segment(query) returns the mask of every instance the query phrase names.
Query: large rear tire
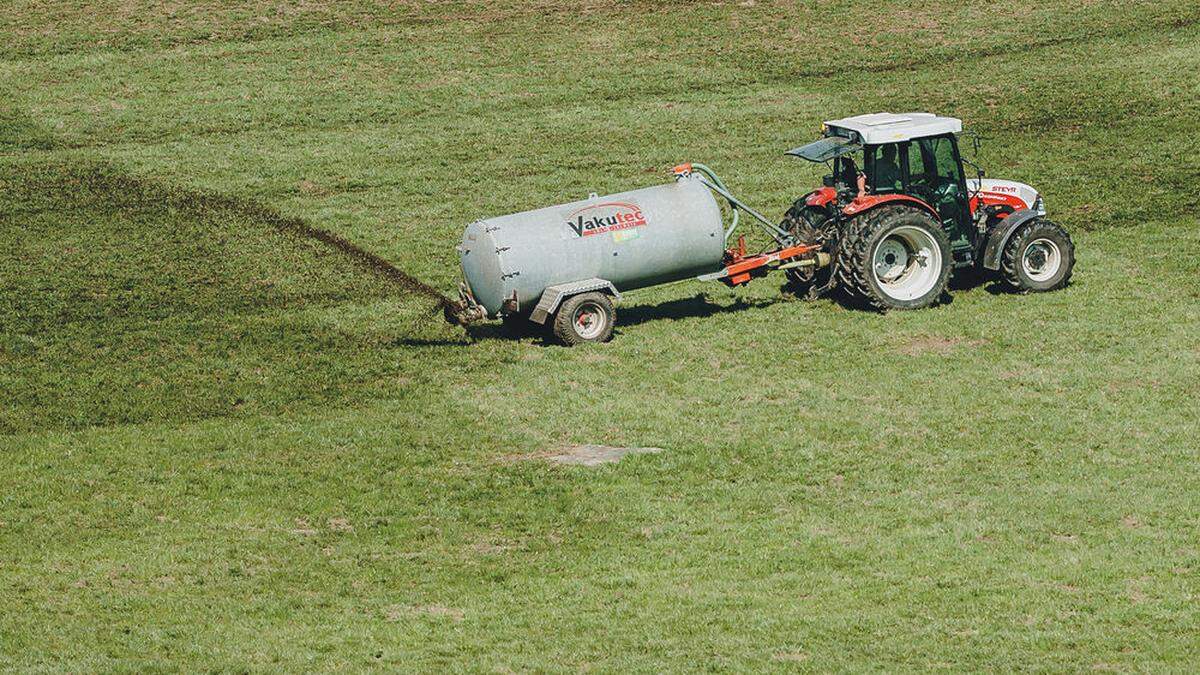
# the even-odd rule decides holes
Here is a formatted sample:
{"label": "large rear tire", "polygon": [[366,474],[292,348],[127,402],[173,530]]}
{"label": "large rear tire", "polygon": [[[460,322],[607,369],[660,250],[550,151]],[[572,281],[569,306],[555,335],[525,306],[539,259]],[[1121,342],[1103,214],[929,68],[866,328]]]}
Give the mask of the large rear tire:
{"label": "large rear tire", "polygon": [[838,288],[849,302],[881,311],[918,309],[930,306],[940,301],[946,294],[952,267],[950,243],[946,232],[933,216],[924,210],[906,206],[897,205],[879,207],[857,216],[848,223],[837,252],[836,269]]}
{"label": "large rear tire", "polygon": [[611,338],[615,326],[616,312],[611,298],[606,293],[590,292],[572,296],[563,302],[554,317],[553,326],[553,333],[563,345],[572,346],[592,342],[605,342]]}
{"label": "large rear tire", "polygon": [[[797,244],[818,245],[824,248],[828,242],[825,230],[828,213],[822,208],[809,206],[801,199],[788,210],[780,224],[780,228],[791,235]],[[813,267],[799,267],[786,270],[786,277],[793,292],[800,296],[812,296],[815,288],[826,284],[828,280],[828,268],[820,269]]]}
{"label": "large rear tire", "polygon": [[1075,261],[1073,242],[1065,229],[1053,222],[1042,218],[1037,218],[1019,227],[1006,244],[1001,258],[1000,277],[1011,290],[1023,293],[1052,291],[1063,287],[1069,283]]}

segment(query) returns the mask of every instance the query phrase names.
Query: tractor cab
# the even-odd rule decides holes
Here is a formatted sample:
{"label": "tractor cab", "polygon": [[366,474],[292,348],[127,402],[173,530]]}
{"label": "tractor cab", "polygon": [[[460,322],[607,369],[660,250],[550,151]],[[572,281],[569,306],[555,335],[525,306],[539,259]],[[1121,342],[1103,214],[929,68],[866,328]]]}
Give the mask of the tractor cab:
{"label": "tractor cab", "polygon": [[951,239],[956,265],[971,265],[974,233],[970,196],[956,137],[962,130],[961,120],[924,113],[893,114],[876,113],[826,122],[823,126],[824,138],[786,153],[810,161],[828,163],[832,169],[822,182],[843,202],[865,204],[892,200],[900,195],[915,198],[934,213]]}

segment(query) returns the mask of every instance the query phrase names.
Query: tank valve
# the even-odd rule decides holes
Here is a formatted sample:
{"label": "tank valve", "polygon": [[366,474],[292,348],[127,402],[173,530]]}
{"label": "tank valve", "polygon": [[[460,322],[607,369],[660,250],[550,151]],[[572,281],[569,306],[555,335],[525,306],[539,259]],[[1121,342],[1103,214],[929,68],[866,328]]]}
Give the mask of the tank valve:
{"label": "tank valve", "polygon": [[520,311],[520,307],[518,299],[517,291],[514,290],[509,298],[506,298],[501,305],[501,313],[506,315],[509,314],[515,314]]}

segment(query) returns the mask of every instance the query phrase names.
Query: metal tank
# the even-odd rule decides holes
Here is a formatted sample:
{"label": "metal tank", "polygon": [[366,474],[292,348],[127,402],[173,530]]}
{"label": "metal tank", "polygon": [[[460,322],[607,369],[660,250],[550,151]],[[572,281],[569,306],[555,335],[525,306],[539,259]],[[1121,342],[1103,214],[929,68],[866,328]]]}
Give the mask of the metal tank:
{"label": "metal tank", "polygon": [[619,292],[680,280],[719,269],[724,255],[724,233],[720,208],[708,186],[694,173],[667,184],[477,221],[467,226],[459,250],[463,274],[471,296],[492,317],[517,312],[524,314],[532,311],[547,287],[590,279],[609,281]]}

